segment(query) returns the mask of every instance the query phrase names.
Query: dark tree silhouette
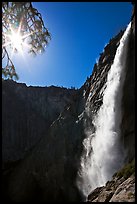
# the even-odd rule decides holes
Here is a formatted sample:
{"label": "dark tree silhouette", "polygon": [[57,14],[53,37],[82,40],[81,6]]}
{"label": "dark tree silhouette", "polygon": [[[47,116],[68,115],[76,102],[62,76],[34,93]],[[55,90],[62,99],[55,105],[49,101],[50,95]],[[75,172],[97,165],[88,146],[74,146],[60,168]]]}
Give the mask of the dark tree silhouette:
{"label": "dark tree silhouette", "polygon": [[2,2],[2,59],[4,63],[3,62],[2,69],[2,75],[6,77],[11,78],[16,77],[14,78],[18,79],[18,76],[15,69],[14,63],[12,62],[10,54],[9,49],[12,49],[12,51],[17,52],[18,48],[14,47],[14,43],[12,42],[11,37],[12,33],[18,33],[21,37],[21,45],[23,49],[23,45],[27,42],[28,52],[33,54],[34,55],[44,52],[47,45],[48,45],[50,38],[51,40],[51,35],[48,30],[45,26],[41,15],[38,11],[38,10],[33,7],[31,2]]}

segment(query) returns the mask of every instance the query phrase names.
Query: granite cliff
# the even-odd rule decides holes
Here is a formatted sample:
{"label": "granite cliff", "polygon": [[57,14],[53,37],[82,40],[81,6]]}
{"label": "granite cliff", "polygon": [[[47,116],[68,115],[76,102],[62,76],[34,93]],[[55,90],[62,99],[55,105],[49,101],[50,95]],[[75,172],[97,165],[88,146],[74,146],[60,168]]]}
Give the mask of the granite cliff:
{"label": "granite cliff", "polygon": [[[45,88],[37,87],[28,87],[24,84],[19,84],[12,81],[3,81],[2,84],[3,99],[2,104],[2,123],[3,145],[3,193],[4,199],[17,202],[24,201],[82,201],[83,197],[80,190],[77,185],[78,170],[80,167],[80,159],[83,152],[83,140],[85,139],[87,131],[95,132],[95,128],[92,120],[102,103],[103,94],[106,86],[107,75],[113,62],[119,43],[124,31],[122,31],[110,40],[100,55],[99,61],[94,66],[93,73],[79,90],[68,90],[64,88],[50,87]],[[135,20],[133,14],[132,21],[132,29],[130,35],[127,49],[126,70],[126,75],[123,89],[122,106],[122,117],[121,132],[127,154],[125,164],[132,161],[135,155],[135,102],[135,62]],[[124,178],[122,181],[115,177],[115,181],[121,183],[125,181]],[[98,192],[106,192],[106,190],[95,190]],[[134,181],[134,179],[129,179],[129,183]],[[92,199],[89,195],[89,202],[96,198]],[[115,185],[115,191],[119,185]],[[112,187],[109,183],[107,186]]]}
{"label": "granite cliff", "polygon": [[2,116],[3,114],[2,121],[3,125],[2,128],[4,137],[2,141],[3,151],[3,160],[6,164],[6,162],[15,161],[20,159],[24,157],[27,151],[33,147],[39,141],[42,136],[48,132],[48,129],[53,121],[55,120],[68,104],[72,102],[75,95],[76,90],[57,87],[53,86],[49,87],[27,87],[25,84],[17,83],[11,80],[4,80],[2,83]]}

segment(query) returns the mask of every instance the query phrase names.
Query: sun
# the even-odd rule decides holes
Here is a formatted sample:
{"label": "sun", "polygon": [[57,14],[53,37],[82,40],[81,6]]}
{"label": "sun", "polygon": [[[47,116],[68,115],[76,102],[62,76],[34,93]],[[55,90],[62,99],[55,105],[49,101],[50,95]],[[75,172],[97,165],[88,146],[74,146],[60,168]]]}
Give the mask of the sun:
{"label": "sun", "polygon": [[15,31],[11,29],[11,35],[9,35],[10,43],[13,47],[13,51],[15,49],[19,51],[17,52],[22,52],[23,40],[23,38],[20,33],[20,32],[19,28],[17,32],[15,32]]}
{"label": "sun", "polygon": [[4,34],[5,38],[5,45],[4,43],[3,47],[7,47],[9,44],[12,48],[12,55],[15,50],[22,54],[23,54],[23,48],[25,47],[30,48],[28,44],[27,44],[25,40],[28,36],[32,35],[32,33],[25,34],[25,35],[21,33],[21,23],[18,28],[19,29],[12,28],[10,25],[10,32],[8,34]]}

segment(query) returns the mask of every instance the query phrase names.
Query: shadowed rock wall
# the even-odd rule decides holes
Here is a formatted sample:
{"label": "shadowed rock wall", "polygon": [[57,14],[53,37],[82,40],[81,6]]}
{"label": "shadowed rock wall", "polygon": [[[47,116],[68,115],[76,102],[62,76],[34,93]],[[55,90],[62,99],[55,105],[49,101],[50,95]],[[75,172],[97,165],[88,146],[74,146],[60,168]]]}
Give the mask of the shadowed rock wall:
{"label": "shadowed rock wall", "polygon": [[52,86],[50,87],[28,87],[24,84],[15,82],[11,80],[3,80],[2,83],[2,131],[3,137],[2,141],[3,159],[4,162],[16,161],[23,158],[30,149],[35,146],[35,144],[39,141],[41,137],[46,136],[48,129],[53,121],[58,117],[60,113],[64,110],[65,106],[73,101],[73,97],[75,97],[76,90],[74,90]]}

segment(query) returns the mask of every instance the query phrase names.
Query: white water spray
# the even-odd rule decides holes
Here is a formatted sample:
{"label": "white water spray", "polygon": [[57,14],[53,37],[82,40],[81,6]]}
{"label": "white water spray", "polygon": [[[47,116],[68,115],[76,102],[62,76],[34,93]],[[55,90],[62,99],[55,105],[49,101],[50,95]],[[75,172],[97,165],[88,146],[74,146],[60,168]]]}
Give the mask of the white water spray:
{"label": "white water spray", "polygon": [[128,39],[130,33],[131,23],[130,23],[127,28],[122,37],[120,41],[119,47],[117,49],[114,61],[108,73],[106,87],[103,98],[103,103],[94,119],[93,123],[94,123],[96,130],[94,136],[90,133],[87,134],[87,138],[83,142],[86,154],[83,154],[81,161],[81,168],[78,173],[78,177],[77,184],[80,190],[82,188],[82,192],[85,197],[94,189],[105,184],[119,168],[121,168],[124,162],[125,156],[125,152],[123,147],[120,141],[120,128],[122,116],[121,113],[122,90],[124,82],[125,76],[126,58]]}

